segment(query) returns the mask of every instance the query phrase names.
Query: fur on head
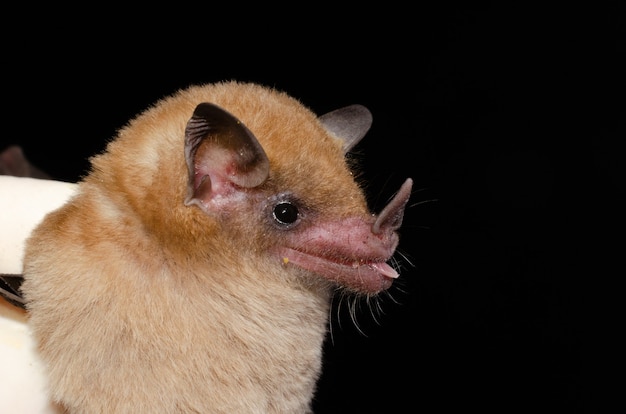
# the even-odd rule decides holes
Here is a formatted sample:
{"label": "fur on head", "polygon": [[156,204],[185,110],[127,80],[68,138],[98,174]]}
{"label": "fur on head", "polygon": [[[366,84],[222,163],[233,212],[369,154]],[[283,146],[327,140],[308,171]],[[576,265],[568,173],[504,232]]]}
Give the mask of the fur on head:
{"label": "fur on head", "polygon": [[80,183],[76,195],[61,208],[49,214],[28,239],[24,260],[25,281],[22,287],[38,349],[49,374],[51,395],[71,412],[307,412],[321,365],[321,346],[326,333],[330,294],[337,285],[356,293],[374,294],[388,288],[398,275],[387,263],[399,242],[397,233],[411,189],[410,178],[380,215],[369,213],[363,193],[344,156],[366,133],[372,120],[368,110],[356,105],[319,117],[288,94],[255,84],[226,82],[190,87],[160,101],[123,127],[102,153],[92,158],[92,170]]}

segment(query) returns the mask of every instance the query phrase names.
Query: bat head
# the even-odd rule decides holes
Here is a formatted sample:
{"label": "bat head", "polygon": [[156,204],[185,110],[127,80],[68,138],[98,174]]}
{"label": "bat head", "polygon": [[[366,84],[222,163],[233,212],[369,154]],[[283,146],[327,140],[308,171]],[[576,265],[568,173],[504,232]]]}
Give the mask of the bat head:
{"label": "bat head", "polygon": [[[108,148],[108,153],[119,153],[115,158],[104,155],[93,158],[94,172],[92,180],[109,180],[113,188],[132,186],[136,191],[119,191],[123,194],[133,193],[123,202],[140,213],[143,228],[147,229],[171,249],[178,250],[193,261],[212,256],[208,253],[221,251],[232,268],[249,259],[285,273],[296,275],[298,280],[317,279],[328,285],[344,287],[355,292],[376,293],[389,287],[398,274],[388,263],[398,244],[398,230],[402,222],[404,208],[410,196],[412,183],[409,178],[385,208],[377,216],[368,210],[363,190],[357,182],[345,155],[367,134],[373,118],[364,106],[354,105],[339,109],[319,117],[295,99],[281,92],[254,84],[228,82],[220,84],[192,87],[164,100],[133,121]],[[107,170],[125,171],[121,174],[105,178],[97,172]]]}

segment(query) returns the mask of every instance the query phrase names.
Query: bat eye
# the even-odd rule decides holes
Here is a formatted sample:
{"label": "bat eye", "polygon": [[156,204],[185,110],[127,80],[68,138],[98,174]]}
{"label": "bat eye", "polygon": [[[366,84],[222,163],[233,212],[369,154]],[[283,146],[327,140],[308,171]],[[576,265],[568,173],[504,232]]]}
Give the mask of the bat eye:
{"label": "bat eye", "polygon": [[283,225],[287,225],[295,223],[297,221],[299,212],[296,206],[289,202],[281,202],[275,206],[273,210],[273,216],[275,220],[279,223]]}

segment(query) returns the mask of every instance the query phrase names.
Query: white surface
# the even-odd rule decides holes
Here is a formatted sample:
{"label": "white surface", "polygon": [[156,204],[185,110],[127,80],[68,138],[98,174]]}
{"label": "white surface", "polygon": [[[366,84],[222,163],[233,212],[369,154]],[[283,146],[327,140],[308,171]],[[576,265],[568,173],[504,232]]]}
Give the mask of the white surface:
{"label": "white surface", "polygon": [[[49,414],[58,412],[49,402],[46,390],[46,380],[39,362],[27,323],[27,316],[25,312],[0,298],[0,413],[23,414]],[[24,242],[32,230],[43,218],[47,213],[61,206],[75,192],[76,184],[57,181],[8,176],[0,176],[0,273],[21,274]]]}
{"label": "white surface", "polygon": [[0,413],[15,414],[46,414],[59,413],[49,401],[46,391],[46,380],[37,356],[26,322],[26,317],[24,312],[0,298]]}
{"label": "white surface", "polygon": [[23,256],[24,242],[30,233],[47,213],[61,206],[76,190],[77,184],[59,181],[9,176],[0,176],[0,273],[11,274],[21,274]]}

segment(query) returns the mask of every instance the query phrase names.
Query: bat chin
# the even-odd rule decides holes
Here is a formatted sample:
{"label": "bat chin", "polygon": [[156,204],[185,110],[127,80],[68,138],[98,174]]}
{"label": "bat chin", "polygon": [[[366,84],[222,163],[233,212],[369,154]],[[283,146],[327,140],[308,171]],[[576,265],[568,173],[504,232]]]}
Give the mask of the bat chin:
{"label": "bat chin", "polygon": [[323,277],[338,285],[360,293],[375,294],[381,291],[388,289],[399,275],[386,261],[387,259],[380,258],[370,259],[350,259],[333,256],[325,256],[309,252],[305,252],[289,248],[283,248],[278,252],[284,266],[294,265]]}

